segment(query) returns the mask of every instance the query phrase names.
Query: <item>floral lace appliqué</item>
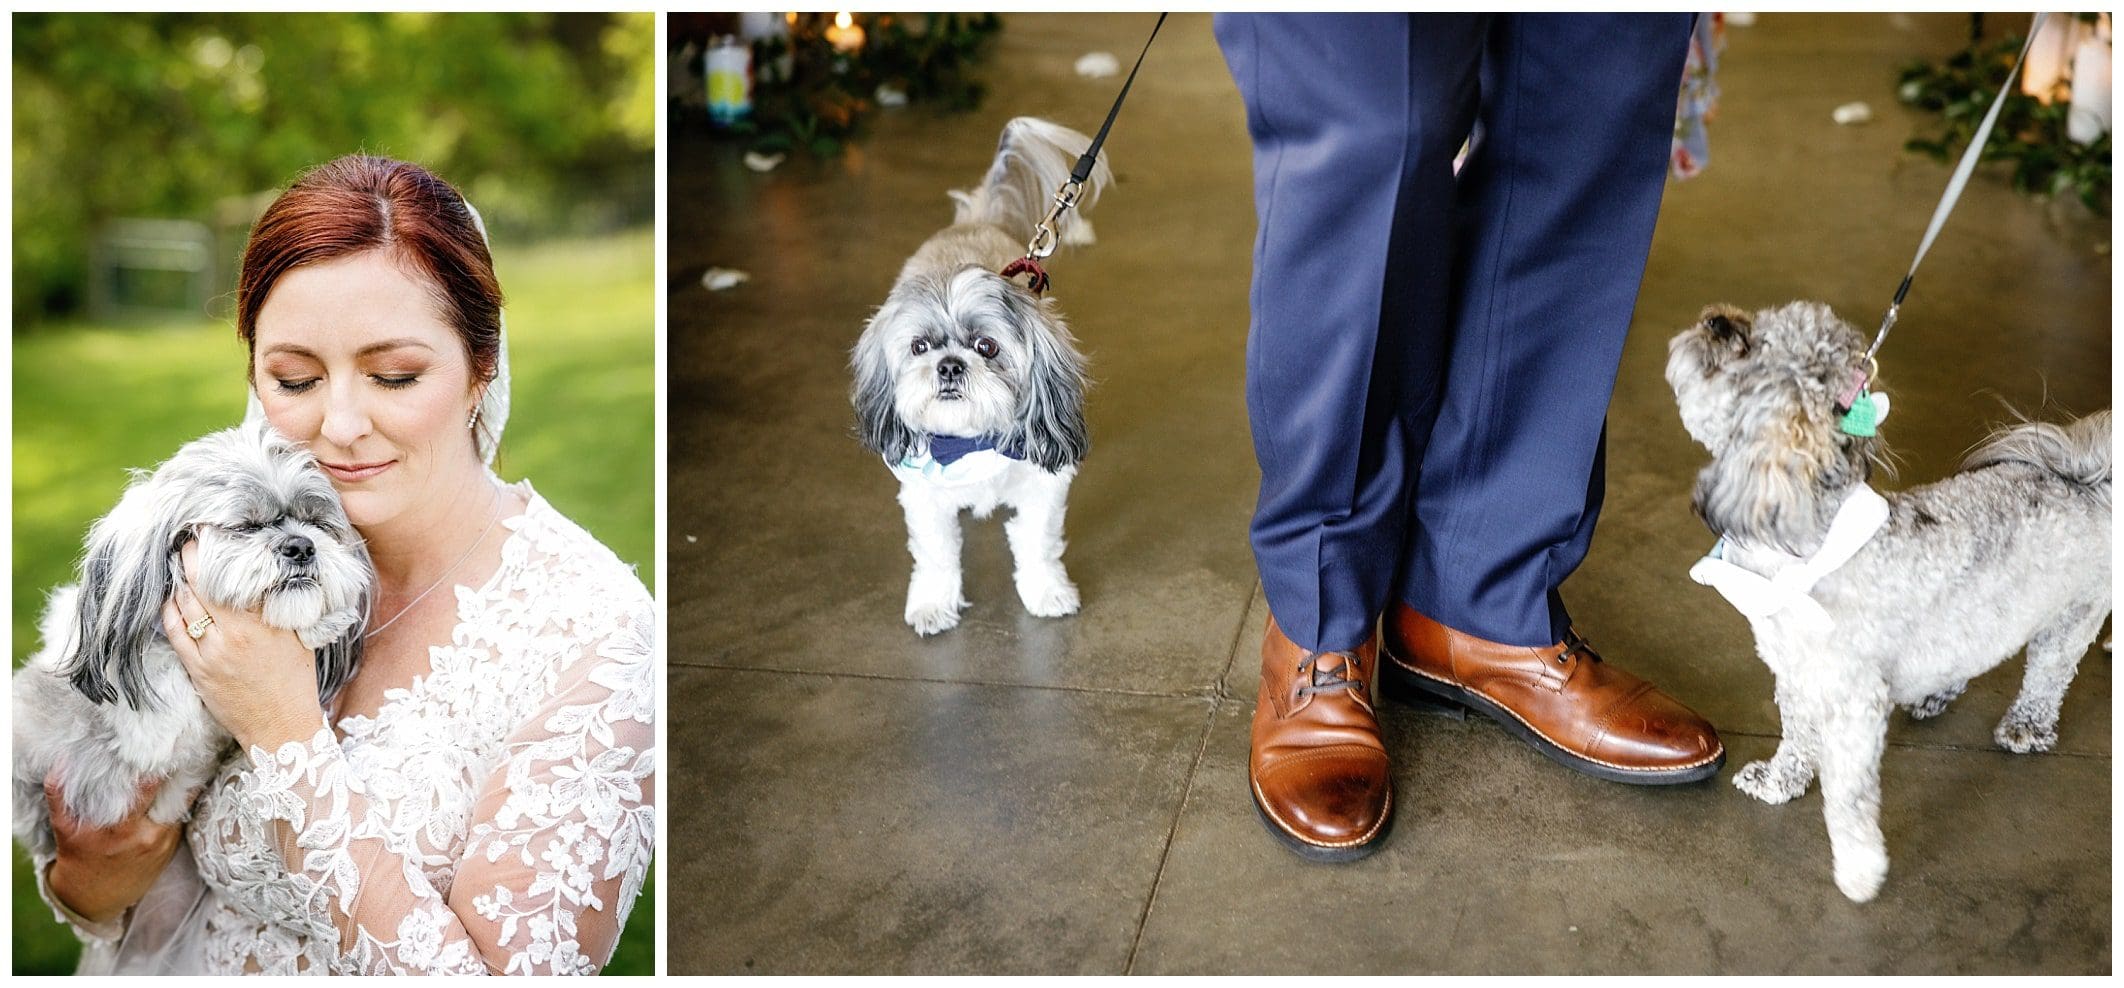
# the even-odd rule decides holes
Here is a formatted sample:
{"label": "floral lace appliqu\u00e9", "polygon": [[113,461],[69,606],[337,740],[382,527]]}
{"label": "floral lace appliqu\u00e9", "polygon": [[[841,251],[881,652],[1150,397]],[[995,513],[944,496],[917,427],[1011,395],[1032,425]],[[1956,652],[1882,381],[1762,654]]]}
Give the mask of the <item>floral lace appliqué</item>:
{"label": "floral lace appliqu\u00e9", "polygon": [[204,963],[212,973],[595,973],[608,957],[647,873],[654,842],[654,603],[635,575],[592,538],[534,495],[504,546],[502,567],[484,588],[457,587],[459,621],[448,644],[431,647],[428,673],[389,693],[375,716],[342,718],[336,731],[322,723],[309,741],[232,759],[199,804],[188,838],[207,890],[198,921],[183,934],[205,937]]}

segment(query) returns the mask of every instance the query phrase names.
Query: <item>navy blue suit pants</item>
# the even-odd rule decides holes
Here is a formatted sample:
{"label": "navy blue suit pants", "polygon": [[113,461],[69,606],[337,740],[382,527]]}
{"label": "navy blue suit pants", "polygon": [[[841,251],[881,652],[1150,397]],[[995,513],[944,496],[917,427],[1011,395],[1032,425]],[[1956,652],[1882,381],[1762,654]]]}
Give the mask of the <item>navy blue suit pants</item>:
{"label": "navy blue suit pants", "polygon": [[[1678,86],[1693,15],[1367,14],[1355,15],[1218,15],[1215,32],[1244,100],[1253,142],[1257,217],[1246,390],[1262,485],[1250,534],[1269,606],[1283,632],[1305,649],[1349,649],[1368,639],[1381,610],[1395,598],[1451,628],[1510,645],[1548,645],[1561,639],[1570,622],[1556,589],[1584,558],[1602,500],[1605,417],[1663,191]],[[1457,175],[1452,162],[1472,132],[1475,142]]]}

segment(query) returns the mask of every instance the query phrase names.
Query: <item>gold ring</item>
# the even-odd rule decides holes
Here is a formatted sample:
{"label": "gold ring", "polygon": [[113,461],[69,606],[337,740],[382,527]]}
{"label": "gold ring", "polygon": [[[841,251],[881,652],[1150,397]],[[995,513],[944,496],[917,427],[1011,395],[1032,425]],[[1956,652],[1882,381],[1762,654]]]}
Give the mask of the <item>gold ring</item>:
{"label": "gold ring", "polygon": [[208,628],[215,622],[212,614],[207,614],[186,626],[186,632],[194,641],[202,639]]}

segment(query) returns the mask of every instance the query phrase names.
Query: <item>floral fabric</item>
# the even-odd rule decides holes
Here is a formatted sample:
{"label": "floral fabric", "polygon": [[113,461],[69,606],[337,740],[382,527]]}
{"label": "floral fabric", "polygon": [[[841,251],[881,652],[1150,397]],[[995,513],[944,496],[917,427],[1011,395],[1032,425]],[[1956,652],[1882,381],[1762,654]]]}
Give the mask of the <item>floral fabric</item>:
{"label": "floral fabric", "polygon": [[1677,179],[1692,178],[1710,163],[1707,123],[1715,114],[1719,93],[1715,77],[1718,60],[1724,41],[1723,13],[1698,14],[1686,58],[1678,102],[1676,123],[1671,148],[1671,171]]}

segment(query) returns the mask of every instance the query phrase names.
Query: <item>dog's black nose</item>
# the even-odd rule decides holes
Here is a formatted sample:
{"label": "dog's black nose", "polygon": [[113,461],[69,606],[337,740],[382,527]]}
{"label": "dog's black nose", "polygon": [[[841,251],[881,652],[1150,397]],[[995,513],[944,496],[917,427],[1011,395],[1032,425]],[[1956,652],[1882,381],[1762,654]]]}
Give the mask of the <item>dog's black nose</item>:
{"label": "dog's black nose", "polygon": [[937,365],[937,371],[941,381],[948,384],[961,382],[965,378],[967,367],[964,361],[955,357],[947,357],[939,361]]}
{"label": "dog's black nose", "polygon": [[293,536],[281,545],[278,551],[282,557],[293,563],[309,563],[314,557],[314,544],[309,538],[301,536]]}

